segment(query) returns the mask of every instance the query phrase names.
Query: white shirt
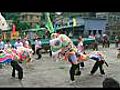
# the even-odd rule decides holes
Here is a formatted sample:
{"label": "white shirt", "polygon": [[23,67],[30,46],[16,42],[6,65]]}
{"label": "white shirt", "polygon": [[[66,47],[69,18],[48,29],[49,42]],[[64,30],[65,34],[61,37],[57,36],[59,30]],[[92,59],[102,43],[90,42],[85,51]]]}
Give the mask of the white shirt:
{"label": "white shirt", "polygon": [[25,40],[24,42],[24,46],[27,47],[29,47],[29,41]]}
{"label": "white shirt", "polygon": [[16,48],[23,47],[23,43],[21,42],[18,43],[17,41],[14,45]]}
{"label": "white shirt", "polygon": [[94,57],[99,59],[100,62],[103,58],[101,55],[97,54],[93,53],[95,54],[91,53],[93,54],[89,55],[90,58]]}
{"label": "white shirt", "polygon": [[0,43],[0,49],[3,49],[4,47],[4,42],[2,40]]}
{"label": "white shirt", "polygon": [[11,48],[13,46],[9,43],[6,43],[4,48],[7,49],[7,48]]}
{"label": "white shirt", "polygon": [[43,43],[39,40],[40,41],[36,40],[35,41],[35,48],[42,48],[41,44]]}

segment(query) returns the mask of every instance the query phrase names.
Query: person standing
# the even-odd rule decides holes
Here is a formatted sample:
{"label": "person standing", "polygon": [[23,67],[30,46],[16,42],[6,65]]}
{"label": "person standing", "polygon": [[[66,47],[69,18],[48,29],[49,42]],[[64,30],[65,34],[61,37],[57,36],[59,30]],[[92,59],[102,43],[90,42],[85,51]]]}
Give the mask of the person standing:
{"label": "person standing", "polygon": [[0,40],[0,50],[3,50],[5,45],[4,41],[2,41],[1,37]]}
{"label": "person standing", "polygon": [[[73,76],[77,75],[81,75],[81,72],[79,68],[79,63],[78,63],[76,55],[74,50],[73,49],[69,49],[71,50],[68,50],[68,53],[66,50],[65,56],[67,57],[69,62],[70,62],[71,66],[70,71],[69,69],[70,79],[73,83],[75,81],[75,77]],[[76,72],[77,69],[77,74]]]}
{"label": "person standing", "polygon": [[93,67],[90,73],[92,75],[96,72],[98,68],[100,69],[100,73],[103,75],[105,75],[104,68],[103,70],[103,66],[104,62],[108,67],[108,65],[104,59],[103,55],[99,52],[95,52],[94,54],[89,55],[89,58],[95,60],[96,62]]}
{"label": "person standing", "polygon": [[23,46],[26,48],[30,48],[30,44],[27,38],[24,38],[23,42]]}
{"label": "person standing", "polygon": [[[83,39],[81,35],[78,39],[78,46],[77,44],[78,53],[84,53],[84,50]],[[79,64],[82,69],[84,68],[84,62],[81,61]]]}
{"label": "person standing", "polygon": [[38,57],[37,59],[41,59],[42,57],[42,55],[40,51],[41,51],[42,47],[42,43],[40,39],[41,38],[37,38],[37,40],[35,40],[35,51]]}

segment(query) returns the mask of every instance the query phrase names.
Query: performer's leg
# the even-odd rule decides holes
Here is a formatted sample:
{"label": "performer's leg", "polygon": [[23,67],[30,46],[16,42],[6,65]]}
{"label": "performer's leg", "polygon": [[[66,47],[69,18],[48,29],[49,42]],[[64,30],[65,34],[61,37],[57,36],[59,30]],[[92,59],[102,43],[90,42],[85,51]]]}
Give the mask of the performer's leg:
{"label": "performer's leg", "polygon": [[39,51],[42,49],[40,48],[39,47],[36,51],[36,53],[38,56],[37,60],[38,59],[41,59],[42,55]]}
{"label": "performer's leg", "polygon": [[12,77],[15,77],[15,61],[11,61],[11,65],[13,69],[12,70]]}
{"label": "performer's leg", "polygon": [[50,46],[50,49],[49,54],[51,58],[52,56],[52,51]]}
{"label": "performer's leg", "polygon": [[32,45],[33,55],[35,54],[35,45]]}
{"label": "performer's leg", "polygon": [[80,66],[79,64],[81,63],[77,64],[76,72],[75,75],[81,75]]}
{"label": "performer's leg", "polygon": [[80,63],[81,67],[84,67],[84,62],[82,62]]}
{"label": "performer's leg", "polygon": [[99,64],[97,60],[93,67],[91,71],[91,74],[93,74],[97,71]]}
{"label": "performer's leg", "polygon": [[15,68],[13,67],[12,73],[12,77],[16,78],[15,77]]}
{"label": "performer's leg", "polygon": [[99,66],[100,72],[101,74],[105,74],[103,67],[104,62],[103,61],[99,61]]}
{"label": "performer's leg", "polygon": [[77,65],[72,64],[72,65],[70,69],[70,78],[73,82],[75,80],[74,76],[75,74],[75,70],[77,69]]}
{"label": "performer's leg", "polygon": [[18,72],[18,79],[22,80],[23,78],[23,69],[21,67],[20,70]]}

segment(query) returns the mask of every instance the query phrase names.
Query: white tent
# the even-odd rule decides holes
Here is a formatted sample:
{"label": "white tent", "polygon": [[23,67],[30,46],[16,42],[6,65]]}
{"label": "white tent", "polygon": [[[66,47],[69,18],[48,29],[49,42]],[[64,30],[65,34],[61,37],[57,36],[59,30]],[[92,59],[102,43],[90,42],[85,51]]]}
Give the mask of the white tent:
{"label": "white tent", "polygon": [[10,28],[4,17],[3,17],[1,13],[0,14],[0,28],[2,31],[10,29]]}

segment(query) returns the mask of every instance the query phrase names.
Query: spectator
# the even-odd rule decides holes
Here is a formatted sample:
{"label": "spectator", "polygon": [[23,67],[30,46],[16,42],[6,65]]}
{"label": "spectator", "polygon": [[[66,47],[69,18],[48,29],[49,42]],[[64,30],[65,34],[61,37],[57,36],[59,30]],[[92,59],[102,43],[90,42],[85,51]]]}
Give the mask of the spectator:
{"label": "spectator", "polygon": [[[84,52],[84,49],[83,40],[82,36],[79,36],[78,41],[79,42],[77,46],[78,52],[80,53]],[[84,62],[81,62],[79,63],[82,69],[84,68]]]}
{"label": "spectator", "polygon": [[23,42],[23,46],[26,48],[30,48],[30,41],[26,38],[24,38]]}
{"label": "spectator", "polygon": [[12,46],[10,42],[10,40],[7,40],[4,48],[6,49],[11,48],[12,48]]}
{"label": "spectator", "polygon": [[0,37],[0,50],[3,50],[4,48],[4,43]]}
{"label": "spectator", "polygon": [[105,78],[105,79],[102,84],[103,86],[103,88],[119,88],[120,87],[119,82],[114,79],[110,77],[109,78]]}
{"label": "spectator", "polygon": [[42,49],[42,43],[40,39],[41,38],[37,38],[37,40],[35,40],[35,51],[38,56],[37,60],[38,59],[41,59],[42,55],[39,51]]}
{"label": "spectator", "polygon": [[15,42],[14,47],[16,48],[23,47],[23,42],[22,44],[21,39],[19,39]]}

